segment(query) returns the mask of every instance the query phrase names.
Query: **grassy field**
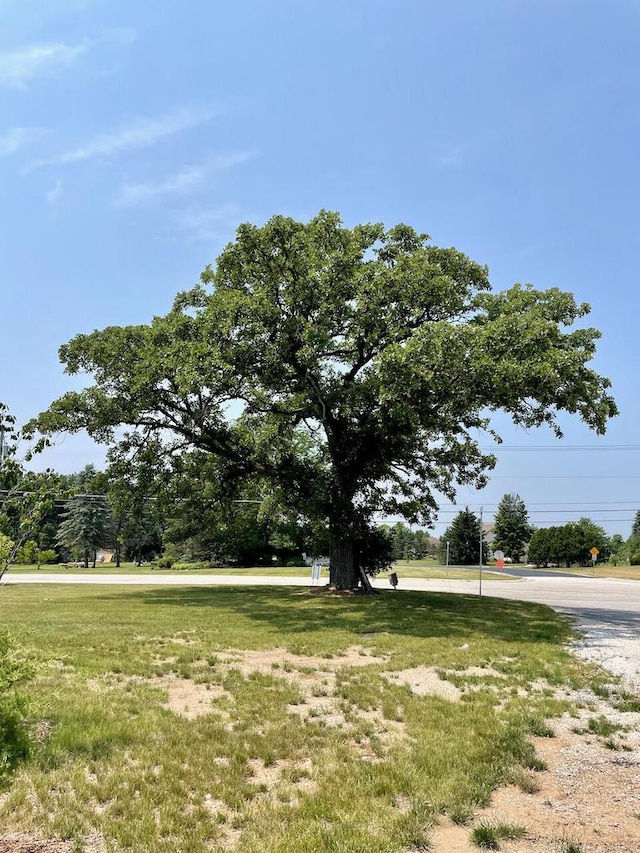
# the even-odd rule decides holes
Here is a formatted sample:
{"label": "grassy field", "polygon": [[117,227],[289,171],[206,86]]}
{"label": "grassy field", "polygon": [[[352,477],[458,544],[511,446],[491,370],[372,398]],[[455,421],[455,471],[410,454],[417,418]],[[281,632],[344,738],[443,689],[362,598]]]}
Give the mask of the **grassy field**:
{"label": "grassy field", "polygon": [[33,753],[0,800],[0,825],[6,831],[32,831],[43,837],[73,839],[81,852],[89,839],[102,838],[100,849],[141,853],[197,853],[232,849],[242,853],[394,853],[427,849],[431,827],[443,812],[462,823],[489,800],[493,789],[512,780],[527,786],[539,765],[527,736],[547,731],[544,720],[568,707],[551,696],[555,685],[584,686],[600,676],[565,652],[568,624],[544,606],[486,598],[406,592],[369,597],[320,595],[306,590],[282,588],[51,587],[6,586],[0,592],[2,623],[35,663],[36,677],[26,688],[36,741]]}
{"label": "grassy field", "polygon": [[[452,578],[460,580],[477,580],[479,575],[478,568],[447,567],[436,565],[431,561],[403,561],[396,564],[393,569],[400,577],[434,579]],[[58,565],[42,565],[39,571],[56,574],[70,574],[74,573],[115,575],[122,574],[157,575],[179,575],[186,570],[156,569],[149,564],[139,567],[131,563],[122,563],[120,568],[107,564],[88,569]],[[248,568],[230,568],[195,570],[199,574],[242,576],[247,575],[291,577],[310,577],[310,567],[250,567]],[[11,573],[31,573],[38,571],[36,565],[11,566]],[[488,568],[483,574],[485,580],[509,579]],[[321,578],[328,581],[328,570],[323,568]],[[378,576],[383,579],[388,577],[389,572],[383,572]]]}
{"label": "grassy field", "polygon": [[594,572],[592,567],[580,567],[562,568],[558,570],[562,572],[579,576],[609,578],[615,578],[627,580],[636,580],[640,581],[640,566],[613,566],[605,564],[602,565],[598,564]]}

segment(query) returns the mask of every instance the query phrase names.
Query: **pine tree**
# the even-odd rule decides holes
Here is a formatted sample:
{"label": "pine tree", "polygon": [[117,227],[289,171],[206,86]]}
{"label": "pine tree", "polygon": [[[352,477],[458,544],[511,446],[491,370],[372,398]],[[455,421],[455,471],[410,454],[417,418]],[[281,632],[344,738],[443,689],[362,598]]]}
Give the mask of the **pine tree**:
{"label": "pine tree", "polygon": [[637,554],[640,550],[640,510],[638,510],[634,518],[632,525],[631,534],[628,541],[628,548],[630,556]]}
{"label": "pine tree", "polygon": [[494,549],[503,551],[506,557],[510,558],[517,563],[525,553],[526,545],[531,538],[533,531],[529,522],[528,513],[523,500],[516,494],[505,494],[500,502],[495,516],[494,531]]}
{"label": "pine tree", "polygon": [[[454,565],[478,565],[479,557],[480,531],[480,522],[477,516],[466,507],[454,519],[452,523],[440,539],[441,547],[441,558],[446,546],[446,542],[449,541],[449,564]],[[486,545],[483,545],[483,562],[487,558]]]}
{"label": "pine tree", "polygon": [[95,556],[97,548],[104,547],[110,543],[113,533],[113,517],[106,498],[98,497],[79,497],[72,498],[63,516],[63,520],[58,531],[57,540],[60,545],[66,548],[75,556],[82,559],[86,569],[90,560],[95,564]]}

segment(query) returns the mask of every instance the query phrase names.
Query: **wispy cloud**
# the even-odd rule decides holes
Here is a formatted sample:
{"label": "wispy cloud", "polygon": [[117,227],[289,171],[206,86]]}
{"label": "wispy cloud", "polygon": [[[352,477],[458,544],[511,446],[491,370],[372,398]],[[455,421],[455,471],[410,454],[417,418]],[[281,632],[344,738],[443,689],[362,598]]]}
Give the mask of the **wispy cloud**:
{"label": "wispy cloud", "polygon": [[47,76],[62,67],[68,67],[74,64],[80,56],[89,49],[91,43],[87,41],[77,45],[70,45],[59,43],[37,44],[25,46],[17,50],[0,53],[0,86],[11,88],[26,88],[33,79],[42,76]]}
{"label": "wispy cloud", "polygon": [[48,205],[53,207],[58,203],[61,198],[63,194],[63,184],[60,179],[56,179],[53,186],[46,194],[46,200]]}
{"label": "wispy cloud", "polygon": [[187,210],[179,214],[174,223],[177,231],[181,233],[187,241],[197,243],[203,242],[217,244],[227,242],[243,217],[239,208],[231,203],[214,208],[198,209]]}
{"label": "wispy cloud", "polygon": [[439,156],[438,161],[438,165],[445,167],[449,167],[462,165],[466,160],[470,152],[470,146],[464,143],[451,146],[451,147]]}
{"label": "wispy cloud", "polygon": [[44,166],[55,165],[64,165],[88,160],[99,157],[107,157],[131,149],[149,148],[166,137],[199,125],[213,118],[217,114],[212,110],[196,110],[185,108],[157,117],[134,117],[126,125],[111,133],[95,137],[83,145],[66,151],[52,157],[35,161],[27,167],[27,171]]}
{"label": "wispy cloud", "polygon": [[13,127],[0,134],[0,157],[4,157],[12,155],[42,136],[46,132],[43,128],[31,127]]}
{"label": "wispy cloud", "polygon": [[156,182],[133,184],[126,184],[121,187],[114,201],[116,205],[127,207],[144,204],[162,196],[181,195],[188,194],[196,190],[208,188],[213,177],[217,174],[242,163],[254,156],[253,152],[237,152],[229,154],[212,157],[201,163],[186,166],[177,172]]}

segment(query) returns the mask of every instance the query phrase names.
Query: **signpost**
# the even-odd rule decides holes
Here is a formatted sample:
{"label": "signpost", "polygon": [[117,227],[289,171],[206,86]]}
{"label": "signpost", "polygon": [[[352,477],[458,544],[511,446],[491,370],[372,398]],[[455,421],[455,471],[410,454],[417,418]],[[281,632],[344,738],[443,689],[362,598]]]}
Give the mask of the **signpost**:
{"label": "signpost", "polygon": [[497,550],[492,553],[494,558],[496,567],[500,569],[504,568],[505,564],[504,559],[504,554],[502,550]]}
{"label": "signpost", "polygon": [[592,563],[593,575],[595,575],[595,569],[598,553],[599,555],[599,549],[595,547],[591,547],[590,551],[592,559]]}

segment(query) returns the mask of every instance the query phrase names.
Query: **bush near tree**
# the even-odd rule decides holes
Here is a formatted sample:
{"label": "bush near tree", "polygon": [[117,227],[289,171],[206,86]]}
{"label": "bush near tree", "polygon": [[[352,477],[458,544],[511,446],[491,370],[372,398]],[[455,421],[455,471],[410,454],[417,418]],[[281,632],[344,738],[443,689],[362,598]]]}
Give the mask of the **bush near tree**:
{"label": "bush near tree", "polygon": [[2,789],[19,763],[28,756],[31,746],[26,720],[26,703],[17,690],[19,684],[27,680],[31,674],[31,668],[15,647],[7,633],[0,632],[0,790]]}

